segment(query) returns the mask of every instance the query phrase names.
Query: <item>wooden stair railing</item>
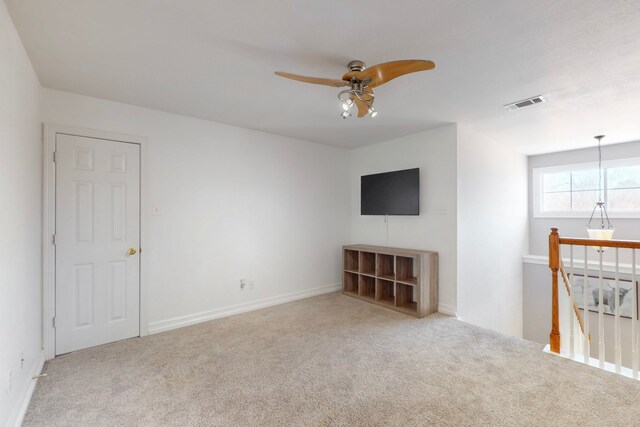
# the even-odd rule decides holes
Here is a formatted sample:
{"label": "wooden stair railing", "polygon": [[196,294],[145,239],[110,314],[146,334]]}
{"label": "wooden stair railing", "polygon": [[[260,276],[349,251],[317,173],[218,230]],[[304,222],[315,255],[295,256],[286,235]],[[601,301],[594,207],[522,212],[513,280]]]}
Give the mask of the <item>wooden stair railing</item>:
{"label": "wooden stair railing", "polygon": [[[582,317],[582,313],[580,312],[580,308],[573,295],[573,289],[569,280],[569,277],[567,276],[567,272],[564,267],[564,263],[560,260],[560,271],[562,274],[562,279],[564,282],[564,286],[567,290],[567,292],[571,298],[573,305],[573,311],[578,319],[578,323],[580,323],[580,329],[584,335],[585,332],[584,329],[584,320]],[[591,338],[588,339],[591,341]]]}
{"label": "wooden stair railing", "polygon": [[[569,280],[560,256],[560,238],[557,228],[553,228],[549,238],[549,265],[552,271],[552,329],[550,335],[550,348],[552,352],[560,353],[561,341],[559,319],[558,271],[562,278],[568,295],[571,299],[573,311],[580,325],[581,332],[585,334],[585,327],[583,317],[575,300],[572,287]],[[588,339],[590,342],[590,335]]]}
{"label": "wooden stair railing", "polygon": [[[574,265],[573,260],[573,246],[583,246],[585,255],[584,266],[585,277],[588,269],[594,269],[588,266],[587,253],[587,247],[600,248],[615,248],[616,292],[618,292],[619,269],[618,254],[618,249],[631,249],[632,269],[632,282],[635,283],[636,277],[636,249],[640,249],[640,241],[616,240],[600,240],[584,238],[561,238],[557,228],[552,228],[549,237],[549,265],[552,275],[552,303],[550,343],[550,350],[555,353],[560,353],[561,349],[558,276],[560,274],[570,297],[574,313],[579,322],[580,328],[586,339],[587,344],[592,340],[583,316],[587,316],[587,309],[581,312],[576,302],[570,279],[563,264],[560,253],[560,245],[569,245],[571,249],[571,277],[573,278]],[[638,365],[640,365],[640,352],[638,348],[638,339],[636,332],[637,313],[634,308],[632,318],[632,349],[634,356],[633,376],[638,378]],[[619,295],[617,295],[615,312],[616,320],[616,372],[620,371],[619,304]],[[599,336],[599,350],[600,366],[604,366],[604,345],[603,336]],[[599,302],[599,334],[603,333],[603,315],[602,304]],[[602,251],[599,251],[600,286],[602,291],[603,264]],[[583,294],[585,305],[587,300],[586,291],[586,279]],[[636,303],[637,295],[634,289],[633,294],[633,303]],[[585,352],[585,363],[588,358],[588,348]]]}
{"label": "wooden stair railing", "polygon": [[560,353],[561,340],[559,326],[558,273],[560,266],[560,245],[559,241],[560,237],[557,228],[552,228],[551,234],[549,236],[549,264],[552,274],[552,326],[550,334],[550,350],[555,353]]}
{"label": "wooden stair railing", "polygon": [[[579,323],[582,334],[586,333],[585,330],[584,320],[582,314],[576,301],[575,300],[573,290],[571,285],[562,260],[560,260],[560,271],[568,294],[572,301],[573,311]],[[590,342],[590,336],[589,339]]]}

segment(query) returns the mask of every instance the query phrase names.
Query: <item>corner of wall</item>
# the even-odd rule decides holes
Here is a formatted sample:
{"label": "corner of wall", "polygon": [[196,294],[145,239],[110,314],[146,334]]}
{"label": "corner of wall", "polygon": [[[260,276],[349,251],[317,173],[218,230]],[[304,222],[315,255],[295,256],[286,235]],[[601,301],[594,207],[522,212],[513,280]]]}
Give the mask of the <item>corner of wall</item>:
{"label": "corner of wall", "polygon": [[457,190],[458,212],[457,233],[458,314],[465,321],[511,335],[522,336],[522,258],[528,245],[527,157],[508,146],[488,138],[469,126],[459,125],[457,143]]}
{"label": "corner of wall", "polygon": [[[439,254],[439,303],[442,310],[450,314],[456,312],[456,224],[457,220],[456,177],[457,165],[456,152],[457,124],[450,124],[422,132],[358,148],[350,151],[349,158],[351,201],[350,243],[359,243],[437,251]],[[420,167],[420,215],[416,217],[391,217],[389,224],[389,236],[387,244],[386,225],[382,217],[360,215],[360,176],[370,174],[410,168]]]}
{"label": "corner of wall", "polygon": [[0,308],[4,321],[0,326],[0,369],[2,393],[0,400],[0,424],[19,422],[28,404],[34,382],[31,377],[41,364],[42,357],[41,286],[41,255],[42,143],[40,102],[40,83],[4,2],[0,6],[0,62],[3,68],[0,74],[0,132],[2,136],[3,154],[0,158],[0,169],[2,173],[0,185],[3,207],[0,217],[0,228],[2,235],[0,242],[0,281],[2,285]]}

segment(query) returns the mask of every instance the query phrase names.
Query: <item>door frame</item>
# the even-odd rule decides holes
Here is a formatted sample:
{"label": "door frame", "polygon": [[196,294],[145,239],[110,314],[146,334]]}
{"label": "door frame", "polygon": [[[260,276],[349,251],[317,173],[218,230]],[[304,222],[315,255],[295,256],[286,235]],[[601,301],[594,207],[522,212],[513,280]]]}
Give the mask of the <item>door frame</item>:
{"label": "door frame", "polygon": [[55,355],[55,329],[53,325],[53,321],[55,314],[55,267],[55,246],[53,242],[56,221],[55,198],[56,179],[54,155],[57,134],[63,134],[109,141],[137,144],[140,146],[140,233],[139,322],[140,337],[148,335],[148,311],[147,260],[146,251],[142,250],[147,241],[148,231],[144,213],[148,211],[148,176],[147,172],[148,158],[148,138],[144,137],[56,124],[43,123],[43,187],[42,258],[42,332],[42,344],[46,360],[54,359]]}

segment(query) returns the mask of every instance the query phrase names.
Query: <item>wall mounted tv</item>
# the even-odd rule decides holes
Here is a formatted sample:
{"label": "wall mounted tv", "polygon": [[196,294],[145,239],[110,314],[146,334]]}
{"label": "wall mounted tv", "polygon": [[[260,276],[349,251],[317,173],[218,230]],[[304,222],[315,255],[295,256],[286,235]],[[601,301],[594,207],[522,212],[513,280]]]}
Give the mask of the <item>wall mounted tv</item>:
{"label": "wall mounted tv", "polygon": [[419,215],[419,168],[361,176],[361,215]]}

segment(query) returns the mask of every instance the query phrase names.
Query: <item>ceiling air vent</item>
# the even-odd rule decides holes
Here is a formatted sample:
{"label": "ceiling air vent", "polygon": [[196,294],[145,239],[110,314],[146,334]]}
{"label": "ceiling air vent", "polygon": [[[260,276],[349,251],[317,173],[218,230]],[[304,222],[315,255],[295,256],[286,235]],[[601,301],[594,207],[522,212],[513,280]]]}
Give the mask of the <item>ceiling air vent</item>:
{"label": "ceiling air vent", "polygon": [[545,99],[541,96],[537,96],[530,98],[512,103],[505,105],[504,108],[508,110],[515,110],[519,109],[533,105],[545,102]]}

